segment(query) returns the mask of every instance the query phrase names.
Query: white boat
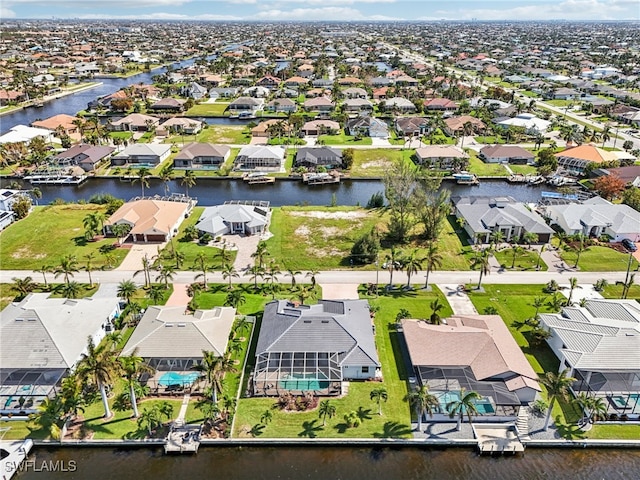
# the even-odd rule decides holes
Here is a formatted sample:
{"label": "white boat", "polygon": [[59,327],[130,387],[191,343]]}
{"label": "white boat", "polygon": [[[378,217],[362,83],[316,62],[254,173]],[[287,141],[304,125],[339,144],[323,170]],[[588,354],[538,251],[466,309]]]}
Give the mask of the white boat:
{"label": "white boat", "polygon": [[33,441],[30,439],[12,441],[4,440],[0,441],[0,465],[2,480],[9,480],[19,471],[23,462],[27,457],[33,446]]}

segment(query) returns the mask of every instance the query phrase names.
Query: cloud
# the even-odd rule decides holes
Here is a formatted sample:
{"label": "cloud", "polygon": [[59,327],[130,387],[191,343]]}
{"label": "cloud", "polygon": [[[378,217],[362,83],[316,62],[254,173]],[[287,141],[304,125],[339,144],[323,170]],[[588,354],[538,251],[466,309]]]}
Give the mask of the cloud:
{"label": "cloud", "polygon": [[255,14],[253,18],[259,20],[268,20],[272,21],[276,20],[303,21],[327,21],[331,20],[350,21],[355,21],[370,20],[374,21],[395,20],[402,20],[397,18],[380,15],[364,15],[357,9],[346,7],[330,7],[319,8],[297,8],[289,10],[271,9],[262,11]]}
{"label": "cloud", "polygon": [[[13,6],[24,5],[41,5],[49,7],[69,7],[87,9],[104,8],[106,3],[101,0],[61,0],[57,1],[37,0],[5,0],[4,4]],[[118,7],[137,8],[144,8],[170,6],[179,6],[190,2],[193,0],[110,0],[109,5],[117,4]]]}
{"label": "cloud", "polygon": [[158,13],[144,14],[138,14],[134,15],[128,14],[122,15],[100,14],[80,14],[73,17],[75,18],[89,20],[107,19],[118,20],[120,19],[125,20],[133,19],[148,20],[162,20],[185,21],[239,21],[244,20],[240,17],[231,15],[226,15],[204,14],[195,16],[162,12],[156,12]]}
{"label": "cloud", "polygon": [[15,18],[16,16],[15,12],[5,7],[0,7],[0,18]]}

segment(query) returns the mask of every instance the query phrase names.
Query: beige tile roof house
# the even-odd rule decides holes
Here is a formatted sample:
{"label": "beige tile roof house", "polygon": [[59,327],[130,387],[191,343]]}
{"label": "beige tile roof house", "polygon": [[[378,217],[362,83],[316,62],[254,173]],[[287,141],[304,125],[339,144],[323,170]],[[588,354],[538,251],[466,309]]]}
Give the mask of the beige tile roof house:
{"label": "beige tile roof house", "polygon": [[459,392],[461,388],[478,392],[483,396],[486,407],[482,413],[509,416],[516,414],[518,407],[534,400],[536,392],[540,391],[537,381],[537,375],[525,357],[500,316],[492,315],[451,316],[440,325],[431,324],[426,322],[406,319],[402,321],[402,329],[413,368],[420,382],[428,386],[434,395],[449,399],[452,392]]}
{"label": "beige tile roof house", "polygon": [[129,235],[130,241],[143,243],[168,241],[177,231],[184,218],[193,208],[194,202],[170,201],[151,199],[140,199],[125,203],[106,220],[104,228],[106,233],[112,233],[111,227],[116,224],[128,224],[131,228]]}

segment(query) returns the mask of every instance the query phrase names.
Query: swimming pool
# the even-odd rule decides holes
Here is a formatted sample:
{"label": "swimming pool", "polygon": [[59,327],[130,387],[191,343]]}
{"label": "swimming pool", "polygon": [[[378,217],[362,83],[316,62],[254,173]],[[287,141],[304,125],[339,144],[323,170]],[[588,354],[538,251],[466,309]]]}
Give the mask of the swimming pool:
{"label": "swimming pool", "polygon": [[163,374],[158,381],[158,385],[165,386],[175,385],[190,386],[197,380],[200,375],[199,373],[195,372],[185,374],[181,374],[176,372],[168,372]]}
{"label": "swimming pool", "polygon": [[330,383],[329,381],[320,380],[311,375],[294,375],[281,380],[280,379],[279,385],[281,389],[288,390],[317,391],[327,389]]}
{"label": "swimming pool", "polygon": [[[440,410],[443,413],[447,413],[447,405],[451,402],[458,401],[460,400],[460,396],[459,392],[455,391],[438,392],[434,390],[433,394],[438,398]],[[474,402],[474,403],[479,414],[484,415],[495,413],[495,409],[492,403],[486,397],[481,399]]]}

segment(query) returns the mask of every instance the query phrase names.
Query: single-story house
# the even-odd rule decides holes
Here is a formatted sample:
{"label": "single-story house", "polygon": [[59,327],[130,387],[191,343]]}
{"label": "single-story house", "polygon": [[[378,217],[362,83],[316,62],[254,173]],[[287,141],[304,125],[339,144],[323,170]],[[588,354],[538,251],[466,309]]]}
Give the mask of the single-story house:
{"label": "single-story house", "polygon": [[354,112],[358,113],[363,112],[373,112],[373,105],[370,100],[361,98],[349,98],[344,100],[343,104],[345,112]]}
{"label": "single-story house", "polygon": [[140,199],[126,202],[107,219],[104,224],[104,234],[113,235],[112,226],[119,224],[126,224],[129,228],[128,238],[135,243],[157,243],[166,242],[177,233],[180,225],[193,209],[195,202],[191,201],[170,201],[151,199]]}
{"label": "single-story house", "polygon": [[268,303],[265,307],[257,344],[255,369],[252,379],[252,391],[255,396],[276,396],[286,392],[297,394],[311,391],[320,395],[341,395],[343,380],[354,379],[370,380],[380,377],[381,367],[376,349],[368,301],[364,300],[321,300],[315,305],[297,305],[285,300],[276,300]]}
{"label": "single-story house", "polygon": [[207,97],[207,88],[201,85],[196,82],[192,82],[189,84],[184,86],[181,91],[182,95],[197,100]]}
{"label": "single-story house", "polygon": [[616,161],[618,158],[614,152],[605,150],[590,144],[584,144],[571,147],[555,154],[558,162],[558,166],[563,168],[570,172],[578,174],[582,174],[587,166],[591,163],[599,164],[603,162]]}
{"label": "single-story house", "polygon": [[297,111],[297,104],[289,98],[277,98],[268,102],[265,106],[265,111],[276,112],[280,112],[291,113]]}
{"label": "single-story house", "polygon": [[194,135],[200,132],[203,127],[203,122],[192,118],[182,117],[172,117],[162,123],[156,133],[160,135],[165,132],[168,134],[173,132],[178,133],[183,133],[189,135]]}
{"label": "single-story house", "polygon": [[451,117],[444,120],[445,126],[445,133],[450,136],[460,136],[464,131],[464,126],[468,123],[472,126],[472,134],[482,133],[486,129],[486,125],[480,120],[474,117],[467,115],[462,115],[464,116]]}
{"label": "single-story house", "polygon": [[571,88],[562,87],[550,91],[547,97],[552,99],[559,100],[571,100],[578,99],[581,95],[579,91]]}
{"label": "single-story house", "polygon": [[176,112],[180,112],[184,111],[186,100],[168,97],[159,100],[151,105],[150,104],[149,110],[156,110]]}
{"label": "single-story house", "polygon": [[566,307],[559,314],[545,313],[540,315],[541,326],[552,334],[546,341],[560,361],[560,370],[569,369],[568,375],[577,379],[572,387],[575,392],[581,392],[606,399],[610,410],[619,414],[640,411],[640,305],[634,300],[620,300],[588,299],[583,307],[574,306]]}
{"label": "single-story house", "polygon": [[268,88],[272,89],[278,87],[281,81],[280,79],[271,75],[267,75],[263,77],[256,81],[256,85],[259,86]]}
{"label": "single-story house", "polygon": [[119,299],[114,297],[71,299],[49,297],[50,293],[31,293],[19,302],[10,303],[0,314],[0,413],[33,412],[43,400],[56,394],[61,380],[74,369],[87,351],[89,336],[96,346],[112,328],[112,321],[120,314]]}
{"label": "single-story house", "polygon": [[119,152],[111,158],[111,164],[114,166],[131,165],[132,164],[136,165],[153,166],[157,165],[170,156],[171,152],[171,144],[149,144],[141,143],[130,145],[123,150]]}
{"label": "single-story house", "polygon": [[183,147],[181,151],[174,157],[173,164],[175,169],[217,169],[229,158],[231,150],[227,145],[215,145],[207,143],[201,143],[193,142]]}
{"label": "single-story house", "polygon": [[47,129],[55,132],[58,127],[62,127],[62,128],[66,134],[75,139],[80,139],[80,134],[79,127],[75,124],[73,122],[78,120],[78,117],[65,114],[58,114],[43,120],[39,120],[32,123],[33,128],[34,127]]}
{"label": "single-story house", "polygon": [[331,112],[335,107],[335,103],[325,96],[321,96],[319,97],[311,98],[306,100],[303,104],[303,108],[308,111],[327,112]]}
{"label": "single-story house", "polygon": [[463,228],[473,242],[486,243],[491,242],[491,234],[496,231],[502,232],[504,241],[518,240],[527,232],[536,234],[538,238],[537,243],[549,243],[554,232],[546,223],[543,217],[537,213],[528,209],[523,203],[515,201],[512,197],[462,197],[454,199],[455,211],[455,216],[464,220]]}
{"label": "single-story house", "polygon": [[0,144],[11,143],[28,143],[36,137],[42,137],[46,143],[52,143],[54,135],[52,131],[42,128],[31,127],[23,125],[16,125],[7,132],[0,136]]}
{"label": "single-story house", "polygon": [[415,158],[418,164],[432,168],[445,169],[449,169],[453,168],[460,169],[464,169],[469,161],[469,156],[462,148],[452,145],[431,145],[416,149]]}
{"label": "single-story house", "polygon": [[207,207],[203,212],[196,226],[199,231],[211,234],[214,238],[221,235],[232,234],[237,234],[252,235],[264,233],[267,227],[269,220],[269,207],[260,202],[230,202],[222,205]]}
{"label": "single-story house", "polygon": [[224,98],[230,98],[234,97],[238,94],[239,90],[237,87],[214,87],[209,90],[209,96],[211,99]]}
{"label": "single-story house", "polygon": [[367,91],[365,89],[358,87],[351,87],[344,89],[341,93],[343,94],[345,98],[352,99],[354,98],[367,99],[368,97]]}
{"label": "single-story house", "polygon": [[380,105],[381,109],[388,111],[398,111],[404,113],[408,113],[415,112],[416,108],[414,104],[409,100],[405,98],[401,97],[392,97],[381,102]]}
{"label": "single-story house", "polygon": [[348,134],[353,136],[360,135],[378,138],[389,138],[390,134],[389,135],[388,125],[384,121],[374,117],[368,116],[359,116],[359,117],[346,120],[345,129]]}
{"label": "single-story house", "polygon": [[280,146],[247,145],[242,147],[237,156],[234,164],[234,168],[242,170],[279,171],[283,168],[285,153],[285,149]]}
{"label": "single-story house", "polygon": [[496,124],[506,129],[510,126],[523,128],[527,134],[545,133],[550,126],[551,122],[541,119],[530,113],[520,113],[514,117],[505,119],[497,122]]}
{"label": "single-story house", "polygon": [[279,133],[272,132],[272,129],[277,126],[281,128],[279,132],[280,136],[285,136],[290,135],[293,131],[293,126],[288,123],[285,119],[270,119],[261,122],[250,130],[253,137],[277,137]]}
{"label": "single-story house", "polygon": [[263,108],[264,102],[264,98],[259,98],[249,97],[244,96],[236,99],[229,104],[228,109],[230,112],[239,113],[244,112],[255,113]]}
{"label": "single-story house", "polygon": [[596,177],[611,175],[616,176],[623,180],[628,185],[626,186],[640,187],[640,165],[633,165],[629,166],[603,169],[596,169],[591,173]]}
{"label": "single-story house", "polygon": [[121,119],[107,124],[110,129],[114,131],[141,131],[145,132],[152,128],[159,126],[160,119],[156,117],[137,113],[133,113]]}
{"label": "single-story house", "polygon": [[260,98],[266,98],[272,93],[268,88],[260,86],[252,86],[242,90],[242,95],[251,97]]}
{"label": "single-story house", "polygon": [[335,134],[339,133],[340,129],[340,125],[338,122],[330,120],[314,120],[305,123],[301,129],[301,134],[308,136],[317,136],[325,134]]}
{"label": "single-story house", "polygon": [[535,161],[535,155],[531,152],[519,146],[501,145],[495,144],[497,145],[488,145],[479,150],[479,158],[486,163],[500,163],[523,164],[527,164],[532,165]]}
{"label": "single-story house", "polygon": [[421,117],[397,117],[395,120],[395,128],[398,135],[405,136],[416,136],[426,134],[429,130],[429,126],[428,119]]}
{"label": "single-story house", "polygon": [[613,242],[619,242],[626,238],[634,242],[640,241],[640,224],[639,215],[637,211],[625,204],[613,204],[599,197],[595,197],[580,204],[550,205],[544,207],[544,213],[551,223],[560,226],[565,233],[569,235],[581,234],[592,237],[598,237],[602,235],[609,235]]}
{"label": "single-story house", "polygon": [[294,162],[294,166],[297,167],[303,166],[309,168],[325,167],[329,169],[342,167],[342,150],[337,148],[329,147],[304,147],[297,150]]}
{"label": "single-story house", "polygon": [[148,383],[152,387],[190,386],[196,380],[192,377],[182,383],[183,378],[169,376],[166,372],[193,372],[193,367],[202,363],[203,351],[211,352],[220,358],[225,354],[235,318],[235,309],[231,307],[216,307],[212,309],[199,309],[192,313],[187,313],[184,306],[149,306],[122,351],[121,356],[136,355],[143,358],[147,364],[158,371]]}
{"label": "single-story house", "polygon": [[458,107],[456,103],[451,100],[444,98],[432,98],[434,99],[429,99],[424,102],[424,106],[426,110],[445,111],[455,111]]}
{"label": "single-story house", "polygon": [[458,398],[461,390],[476,391],[481,397],[476,402],[477,409],[482,416],[490,416],[492,421],[499,417],[506,419],[517,417],[520,407],[528,405],[541,390],[537,381],[538,377],[514,339],[501,317],[497,315],[455,315],[442,321],[439,325],[405,318],[401,322],[402,332],[413,370],[420,384],[428,387],[430,393],[438,397],[438,420],[447,419],[446,404]]}
{"label": "single-story house", "polygon": [[115,151],[115,147],[97,145],[83,144],[77,144],[53,157],[53,162],[60,166],[73,166],[78,165],[84,170],[88,172],[93,171],[98,164],[106,159]]}

